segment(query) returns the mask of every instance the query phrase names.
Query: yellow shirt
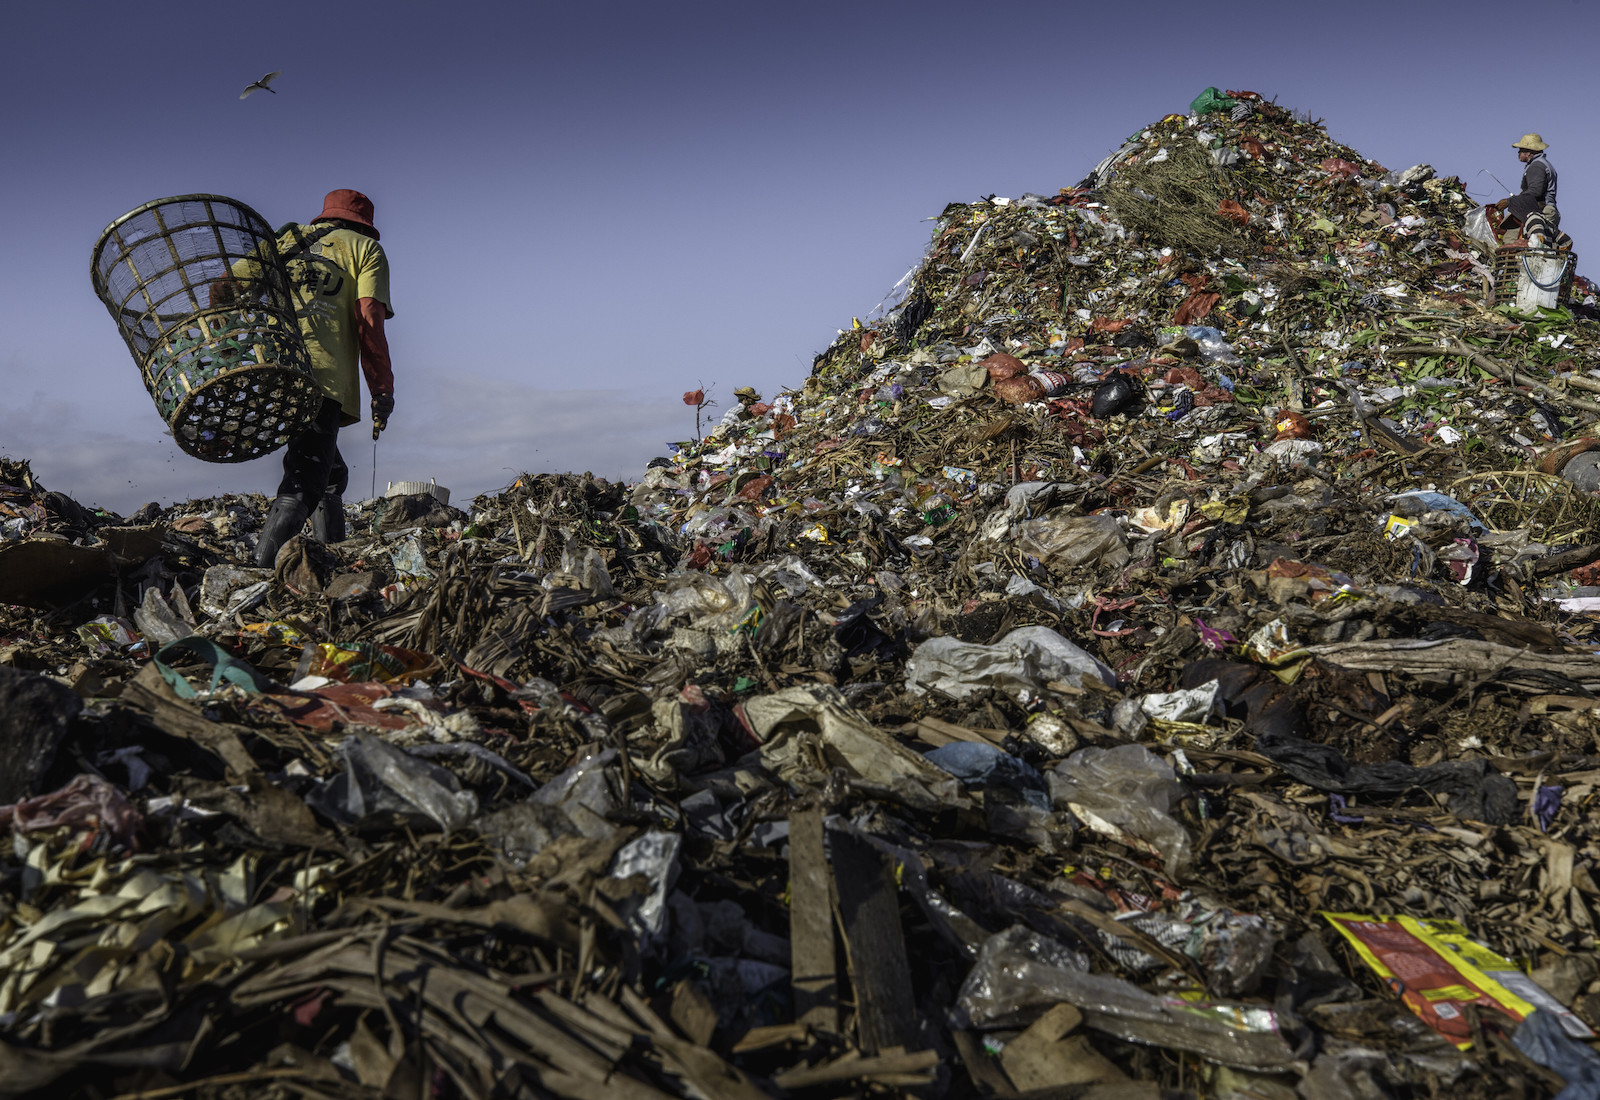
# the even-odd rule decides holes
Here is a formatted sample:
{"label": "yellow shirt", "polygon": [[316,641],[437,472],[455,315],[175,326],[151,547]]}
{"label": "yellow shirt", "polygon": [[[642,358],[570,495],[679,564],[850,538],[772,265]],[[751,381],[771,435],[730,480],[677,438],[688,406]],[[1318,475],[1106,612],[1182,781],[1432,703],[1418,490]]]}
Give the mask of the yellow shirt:
{"label": "yellow shirt", "polygon": [[324,226],[290,224],[278,235],[279,254],[299,253],[285,262],[295,306],[317,383],[325,394],[341,402],[344,425],[362,421],[359,374],[359,299],[372,298],[384,304],[387,317],[393,317],[389,294],[389,268],[380,242],[346,228],[335,228],[301,250],[295,238],[310,238]]}

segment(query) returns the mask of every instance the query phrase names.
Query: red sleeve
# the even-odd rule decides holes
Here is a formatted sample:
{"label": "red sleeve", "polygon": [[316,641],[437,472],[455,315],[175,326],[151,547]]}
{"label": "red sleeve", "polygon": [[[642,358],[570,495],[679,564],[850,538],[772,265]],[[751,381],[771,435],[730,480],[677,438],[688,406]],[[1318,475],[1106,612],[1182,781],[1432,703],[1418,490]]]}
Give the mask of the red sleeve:
{"label": "red sleeve", "polygon": [[375,298],[361,298],[359,302],[358,338],[360,351],[360,364],[371,394],[393,394],[394,385],[388,345],[384,329],[386,310],[385,304]]}

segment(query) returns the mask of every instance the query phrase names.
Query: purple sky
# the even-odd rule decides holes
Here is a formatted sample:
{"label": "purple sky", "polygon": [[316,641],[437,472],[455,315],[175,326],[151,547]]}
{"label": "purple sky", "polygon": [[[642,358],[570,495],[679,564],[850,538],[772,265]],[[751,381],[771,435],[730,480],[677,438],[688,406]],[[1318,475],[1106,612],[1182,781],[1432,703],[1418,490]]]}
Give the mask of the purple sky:
{"label": "purple sky", "polygon": [[[249,203],[274,224],[315,217],[327,189],[352,186],[372,196],[392,268],[398,409],[379,450],[378,481],[437,477],[461,499],[509,483],[515,471],[583,469],[629,478],[693,427],[679,394],[704,382],[724,406],[747,383],[766,395],[803,382],[812,359],[854,315],[865,316],[922,253],[933,216],[949,201],[1069,187],[1135,129],[1186,106],[1203,87],[1247,88],[1326,120],[1333,135],[1393,169],[1427,161],[1490,201],[1520,177],[1511,142],[1528,129],[1543,132],[1560,173],[1563,220],[1581,252],[1600,247],[1593,82],[1600,24],[1596,0],[1527,0],[1521,3],[901,3],[652,3],[100,2],[5,5],[3,229],[0,254],[0,453],[29,458],[45,485],[126,513],[145,501],[276,488],[279,455],[236,467],[199,463],[173,445],[88,277],[89,253],[106,222],[157,196],[214,191]],[[343,437],[355,498],[371,488],[371,442],[355,427]],[[245,83],[277,68],[276,94],[237,99]]]}

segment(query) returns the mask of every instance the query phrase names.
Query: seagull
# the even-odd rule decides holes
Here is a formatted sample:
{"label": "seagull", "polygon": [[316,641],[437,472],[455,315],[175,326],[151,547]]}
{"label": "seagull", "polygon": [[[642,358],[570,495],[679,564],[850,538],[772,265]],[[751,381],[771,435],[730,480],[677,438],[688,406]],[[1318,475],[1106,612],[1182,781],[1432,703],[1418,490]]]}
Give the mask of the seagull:
{"label": "seagull", "polygon": [[264,90],[276,94],[275,90],[269,86],[274,79],[281,75],[281,71],[275,71],[267,74],[258,80],[250,84],[244,89],[239,98],[243,100],[257,90]]}

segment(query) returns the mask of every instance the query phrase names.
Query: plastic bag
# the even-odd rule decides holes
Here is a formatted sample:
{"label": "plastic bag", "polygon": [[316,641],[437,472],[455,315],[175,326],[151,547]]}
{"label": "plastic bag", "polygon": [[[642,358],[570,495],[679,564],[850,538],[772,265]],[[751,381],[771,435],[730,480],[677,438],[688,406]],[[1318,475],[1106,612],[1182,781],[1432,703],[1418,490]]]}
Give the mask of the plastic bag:
{"label": "plastic bag", "polygon": [[957,1028],[988,1028],[1022,1026],[1047,1009],[1064,1002],[1079,1008],[1089,1026],[1127,1041],[1189,1051],[1219,1063],[1252,1068],[1287,1066],[1293,1054],[1278,1032],[1276,1013],[1260,1005],[1195,1002],[1157,997],[1122,979],[1088,972],[1084,957],[1019,925],[990,937],[962,986],[949,1023]]}
{"label": "plastic bag", "polygon": [[722,579],[699,573],[675,574],[667,578],[667,589],[655,594],[656,601],[667,608],[669,619],[688,619],[688,624],[711,633],[726,633],[740,624],[754,608],[750,585],[744,574],[735,572]]}
{"label": "plastic bag", "polygon": [[647,891],[623,898],[613,903],[617,913],[625,919],[638,940],[641,951],[649,953],[664,941],[668,920],[667,898],[678,876],[682,835],[653,830],[636,838],[616,852],[610,873],[612,878],[619,880],[641,875],[648,885]]}
{"label": "plastic bag", "polygon": [[1094,418],[1103,418],[1130,411],[1137,407],[1143,396],[1139,384],[1126,373],[1118,371],[1097,387],[1093,394],[1091,411]]}
{"label": "plastic bag", "polygon": [[1115,686],[1115,675],[1107,666],[1048,627],[1032,626],[1011,631],[992,646],[965,642],[946,636],[933,638],[919,645],[907,663],[907,689],[916,695],[934,689],[959,700],[985,688],[1003,691],[1020,699],[1035,696],[1052,680],[1080,686],[1095,680],[1107,686]]}
{"label": "plastic bag", "polygon": [[1040,517],[1066,499],[1073,490],[1071,484],[1055,482],[1021,482],[1007,491],[1003,502],[986,517],[979,529],[978,539],[988,541],[998,541],[1012,537],[1012,524],[1025,519]]}
{"label": "plastic bag", "polygon": [[91,652],[97,655],[116,652],[126,647],[138,644],[141,640],[134,624],[123,618],[109,615],[101,615],[76,628],[75,634]]}
{"label": "plastic bag", "polygon": [[1215,87],[1207,87],[1190,103],[1189,112],[1194,115],[1231,112],[1238,102]]}
{"label": "plastic bag", "polygon": [[1191,844],[1186,830],[1172,815],[1184,796],[1171,767],[1143,746],[1135,744],[1106,749],[1084,748],[1063,762],[1050,775],[1051,796],[1056,806],[1070,810],[1090,829],[1163,859],[1167,874],[1175,876],[1190,862]]}
{"label": "plastic bag", "polygon": [[1528,1017],[1518,1029],[1512,1041],[1517,1050],[1538,1064],[1552,1070],[1565,1080],[1565,1088],[1555,1096],[1555,1100],[1600,1100],[1600,1057],[1589,1047],[1564,1034],[1559,1021],[1548,1012],[1538,1011]]}
{"label": "plastic bag", "polygon": [[216,565],[207,569],[202,580],[199,596],[199,609],[211,618],[231,621],[234,615],[247,610],[265,600],[270,590],[270,571],[244,568],[230,565]]}
{"label": "plastic bag", "polygon": [[295,683],[312,675],[325,680],[345,683],[372,682],[408,683],[420,677],[439,671],[441,667],[437,659],[430,654],[377,643],[357,642],[310,642],[303,647],[294,676]]}
{"label": "plastic bag", "polygon": [[1487,207],[1477,207],[1466,215],[1464,221],[1464,229],[1468,237],[1495,249],[1499,244],[1488,216]]}
{"label": "plastic bag", "polygon": [[1087,516],[1053,516],[1022,522],[1017,545],[1026,554],[1051,567],[1070,569],[1086,563],[1101,562],[1109,568],[1119,568],[1128,562],[1127,538],[1114,517],[1107,515]]}
{"label": "plastic bag", "polygon": [[154,647],[164,647],[180,639],[190,636],[194,633],[193,625],[185,620],[162,596],[156,587],[146,589],[141,605],[133,614],[134,622],[141,633]]}
{"label": "plastic bag", "polygon": [[463,791],[454,775],[374,736],[359,733],[343,740],[338,749],[346,770],[308,796],[308,803],[333,819],[352,823],[374,813],[420,814],[433,820],[447,833],[464,827],[478,812],[477,798],[471,791]]}
{"label": "plastic bag", "polygon": [[1232,347],[1225,339],[1221,331],[1211,327],[1192,325],[1185,328],[1186,334],[1196,341],[1201,356],[1208,362],[1238,366],[1240,362]]}
{"label": "plastic bag", "polygon": [[1116,674],[1105,664],[1049,627],[1036,625],[1013,629],[1000,640],[1000,644],[1018,647],[1026,654],[1045,679],[1085,685],[1090,679],[1097,679],[1107,687],[1116,687]]}
{"label": "plastic bag", "polygon": [[605,560],[595,548],[586,546],[574,539],[569,539],[564,546],[561,555],[561,571],[578,580],[581,588],[603,598],[610,599],[616,596]]}
{"label": "plastic bag", "polygon": [[791,782],[816,775],[817,766],[840,770],[862,786],[875,787],[905,804],[928,811],[948,808],[950,802],[966,803],[954,778],[879,730],[849,705],[838,688],[815,685],[790,687],[774,694],[752,697],[741,705],[742,717],[750,733],[762,743],[761,757],[764,768]]}
{"label": "plastic bag", "polygon": [[397,575],[426,578],[433,576],[426,564],[424,552],[420,540],[413,536],[394,544],[390,550],[391,562]]}

